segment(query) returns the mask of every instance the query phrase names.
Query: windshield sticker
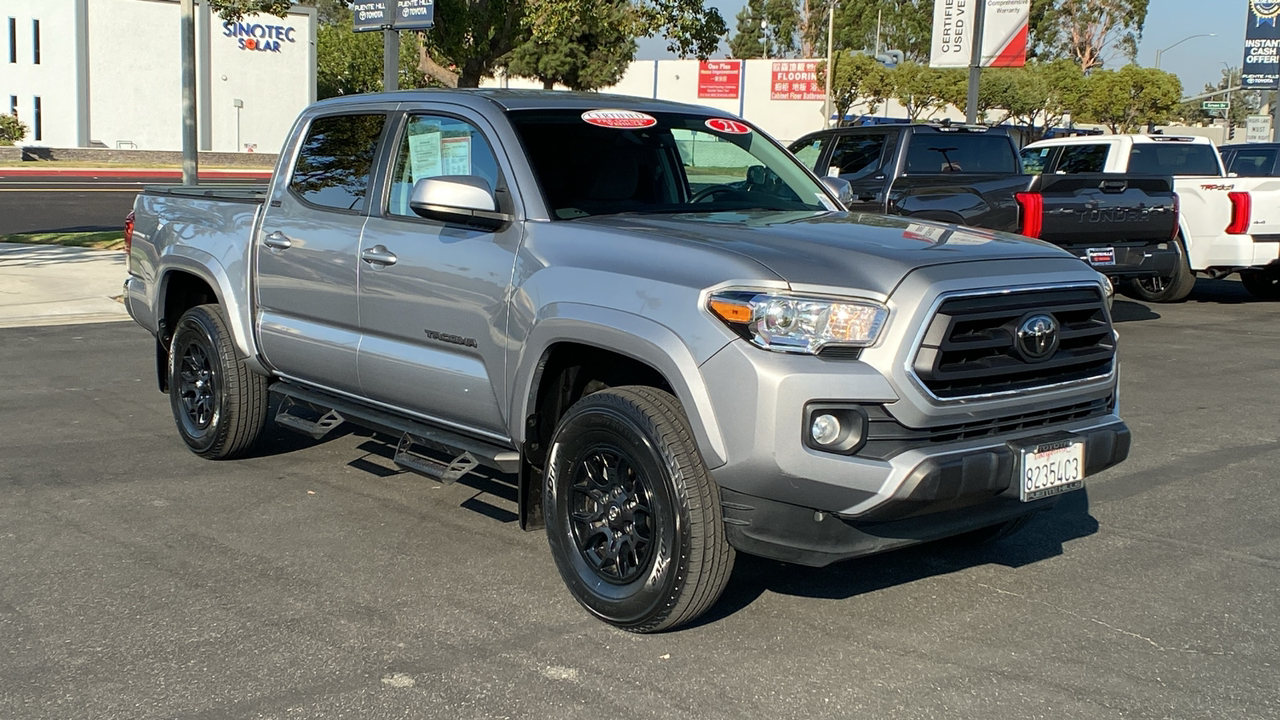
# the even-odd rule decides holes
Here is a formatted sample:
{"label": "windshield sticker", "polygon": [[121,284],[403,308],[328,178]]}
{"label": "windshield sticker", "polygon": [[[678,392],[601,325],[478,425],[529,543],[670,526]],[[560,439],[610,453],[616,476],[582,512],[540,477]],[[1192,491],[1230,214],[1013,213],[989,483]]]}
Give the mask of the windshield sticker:
{"label": "windshield sticker", "polygon": [[584,112],[581,116],[582,120],[590,124],[601,127],[620,129],[634,129],[651,127],[657,124],[657,120],[651,116],[642,112],[618,109],[602,109]]}
{"label": "windshield sticker", "polygon": [[742,123],[732,120],[724,118],[713,118],[707,120],[705,124],[711,130],[727,134],[748,134],[752,132],[750,127]]}

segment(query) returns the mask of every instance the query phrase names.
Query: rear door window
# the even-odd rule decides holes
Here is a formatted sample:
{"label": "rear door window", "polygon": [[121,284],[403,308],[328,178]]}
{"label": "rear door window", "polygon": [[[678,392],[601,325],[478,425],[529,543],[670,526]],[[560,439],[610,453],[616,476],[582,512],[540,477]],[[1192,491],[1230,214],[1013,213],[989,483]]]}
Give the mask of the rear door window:
{"label": "rear door window", "polygon": [[1044,147],[1042,148],[1026,148],[1021,151],[1021,158],[1024,172],[1030,174],[1042,174],[1050,162],[1052,154],[1056,151],[1056,147]]}
{"label": "rear door window", "polygon": [[1109,145],[1105,144],[1064,145],[1055,172],[1068,174],[1085,173],[1100,173],[1105,171]]}
{"label": "rear door window", "polygon": [[369,194],[370,179],[386,117],[382,114],[323,116],[313,121],[299,150],[289,185],[290,190],[307,203],[324,208],[348,211],[363,211]]}
{"label": "rear door window", "polygon": [[913,133],[907,155],[906,172],[910,174],[966,173],[1014,174],[1018,173],[1018,158],[1007,135],[981,134],[958,131],[942,132],[922,132]]}
{"label": "rear door window", "polygon": [[1206,143],[1196,143],[1172,141],[1134,143],[1130,156],[1128,170],[1131,173],[1186,176],[1219,176],[1221,172],[1219,159],[1212,146]]}
{"label": "rear door window", "polygon": [[1255,149],[1247,148],[1237,151],[1231,161],[1229,171],[1242,176],[1270,176],[1275,166],[1276,160],[1276,148],[1261,148]]}
{"label": "rear door window", "polygon": [[829,175],[837,175],[843,179],[851,181],[867,177],[879,169],[888,137],[885,133],[847,135],[839,138],[831,157]]}

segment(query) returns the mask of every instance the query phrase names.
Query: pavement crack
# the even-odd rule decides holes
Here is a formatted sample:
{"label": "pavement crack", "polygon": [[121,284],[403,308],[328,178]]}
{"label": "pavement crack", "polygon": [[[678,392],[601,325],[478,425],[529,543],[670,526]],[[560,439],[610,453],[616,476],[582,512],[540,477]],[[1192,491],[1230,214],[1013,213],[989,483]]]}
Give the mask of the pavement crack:
{"label": "pavement crack", "polygon": [[1233,654],[1225,651],[1205,651],[1189,648],[1173,648],[1167,647],[1146,636],[1117,627],[1099,619],[1087,616],[1049,602],[1028,597],[1021,594],[978,582],[977,585],[1001,595],[1008,595],[1030,603],[1042,605],[1065,615],[1101,626],[1113,632],[1141,641],[1162,652],[1170,652],[1201,655],[1224,656]]}

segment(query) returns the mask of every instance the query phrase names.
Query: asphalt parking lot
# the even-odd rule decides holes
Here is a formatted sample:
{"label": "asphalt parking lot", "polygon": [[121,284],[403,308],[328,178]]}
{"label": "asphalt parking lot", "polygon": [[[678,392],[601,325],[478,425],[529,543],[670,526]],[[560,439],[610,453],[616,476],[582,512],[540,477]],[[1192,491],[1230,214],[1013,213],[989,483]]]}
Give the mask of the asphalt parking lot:
{"label": "asphalt parking lot", "polygon": [[1003,543],[976,551],[936,545],[814,570],[742,557],[721,603],[697,626],[659,636],[634,636],[603,626],[579,609],[562,586],[541,535],[518,530],[512,490],[499,481],[481,478],[446,487],[393,470],[380,438],[352,432],[319,444],[282,432],[259,458],[223,463],[204,462],[186,451],[173,428],[166,397],[155,391],[151,338],[131,323],[0,330],[0,718],[948,718],[1280,718],[1280,412],[1280,303],[1254,303],[1234,281],[1201,281],[1190,301],[1169,307],[1117,302],[1122,352],[1122,407],[1134,433],[1134,455]]}

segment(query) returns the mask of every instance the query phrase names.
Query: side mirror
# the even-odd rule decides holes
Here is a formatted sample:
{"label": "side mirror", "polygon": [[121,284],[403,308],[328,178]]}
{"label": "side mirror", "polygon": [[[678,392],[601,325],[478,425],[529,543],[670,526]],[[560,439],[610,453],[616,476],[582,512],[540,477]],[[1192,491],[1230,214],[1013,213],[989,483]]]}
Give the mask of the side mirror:
{"label": "side mirror", "polygon": [[847,206],[854,201],[852,189],[850,182],[842,178],[827,176],[820,178],[821,182],[836,195],[841,204]]}
{"label": "side mirror", "polygon": [[413,187],[409,202],[410,209],[422,218],[474,225],[494,229],[498,228],[512,220],[511,216],[498,210],[495,195],[485,179],[472,175],[459,175],[425,178],[417,181]]}

